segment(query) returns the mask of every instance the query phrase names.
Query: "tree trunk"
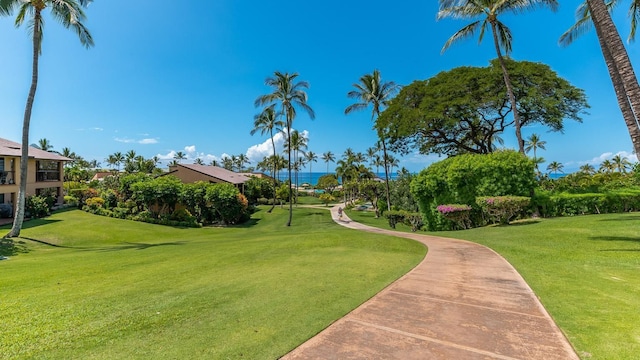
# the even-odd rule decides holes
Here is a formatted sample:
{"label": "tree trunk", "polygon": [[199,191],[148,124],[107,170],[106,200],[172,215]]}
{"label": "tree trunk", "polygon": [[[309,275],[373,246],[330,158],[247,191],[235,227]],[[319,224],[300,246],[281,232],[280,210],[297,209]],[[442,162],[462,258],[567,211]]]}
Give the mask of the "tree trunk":
{"label": "tree trunk", "polygon": [[510,80],[509,76],[499,45],[495,23],[491,22],[494,44],[501,68],[502,68],[503,76],[512,111],[514,120],[514,123],[518,145],[519,152],[524,155],[525,154],[524,147],[524,141],[522,137],[521,130],[521,123],[519,113],[517,109],[517,105],[516,100]]}
{"label": "tree trunk", "polygon": [[387,160],[388,160],[386,147],[386,143],[381,130],[378,131],[379,138],[382,144],[383,148],[383,158],[385,173],[385,188],[386,194],[387,210],[391,212],[390,195],[390,189],[389,182],[388,167]]}
{"label": "tree trunk", "polygon": [[289,214],[288,221],[286,226],[291,226],[292,220],[293,204],[292,189],[291,154],[291,121],[288,119],[289,115],[287,112],[287,120],[288,154],[288,169],[289,191],[289,197],[288,195],[289,203]]}
{"label": "tree trunk", "polygon": [[15,237],[19,236],[24,219],[25,211],[28,165],[29,133],[31,114],[37,88],[38,78],[38,63],[40,51],[40,33],[38,24],[42,22],[40,10],[36,8],[34,15],[34,22],[37,26],[33,26],[33,43],[32,66],[32,80],[24,113],[22,135],[20,167],[20,183],[14,219],[12,227],[9,233],[4,237]]}
{"label": "tree trunk", "polygon": [[640,128],[636,114],[640,113],[640,88],[634,71],[623,43],[606,7],[602,0],[589,0],[587,1],[594,25],[616,94],[617,99],[631,138],[636,156],[640,161]]}
{"label": "tree trunk", "polygon": [[271,139],[273,150],[273,174],[272,172],[273,178],[273,183],[274,187],[273,191],[274,191],[272,207],[268,210],[268,213],[271,213],[274,209],[276,205],[276,196],[277,184],[276,175],[277,169],[276,154],[276,150],[275,143],[273,137],[273,133],[271,130],[270,136],[271,134]]}

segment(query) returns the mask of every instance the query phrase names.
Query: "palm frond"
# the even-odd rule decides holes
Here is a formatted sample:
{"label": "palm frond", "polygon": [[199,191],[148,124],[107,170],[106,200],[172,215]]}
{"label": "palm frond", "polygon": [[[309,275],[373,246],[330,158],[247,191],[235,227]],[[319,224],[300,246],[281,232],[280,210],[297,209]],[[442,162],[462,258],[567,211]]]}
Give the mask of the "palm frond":
{"label": "palm frond", "polygon": [[468,38],[473,36],[478,28],[482,23],[479,21],[475,21],[459,30],[450,37],[445,43],[442,48],[441,53],[443,53],[454,43]]}
{"label": "palm frond", "polygon": [[504,49],[505,53],[507,54],[511,53],[512,47],[512,35],[510,29],[501,22],[496,20],[496,27],[498,38],[499,46]]}

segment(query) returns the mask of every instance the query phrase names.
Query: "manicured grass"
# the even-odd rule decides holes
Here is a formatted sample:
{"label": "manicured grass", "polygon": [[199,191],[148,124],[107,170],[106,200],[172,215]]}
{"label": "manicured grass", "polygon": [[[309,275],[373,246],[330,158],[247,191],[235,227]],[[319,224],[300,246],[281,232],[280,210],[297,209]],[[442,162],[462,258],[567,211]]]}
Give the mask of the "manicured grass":
{"label": "manicured grass", "polygon": [[[594,215],[548,219],[543,219],[505,226],[494,226],[461,231],[429,233],[435,235],[470,240],[490,247],[507,259],[522,275],[571,342],[583,359],[638,359],[640,352],[640,213],[635,213]],[[375,220],[372,214],[349,212],[352,219],[388,228],[385,219]]]}
{"label": "manicured grass", "polygon": [[26,222],[21,235],[25,238],[8,260],[0,261],[0,315],[0,358],[103,359],[275,359],[291,350],[369,298],[413,267],[424,257],[426,249],[418,243],[393,237],[374,235],[342,228],[331,221],[328,210],[296,208],[292,227],[286,227],[287,209],[277,207],[271,215],[261,209],[249,224],[228,228],[183,229],[101,217],[74,210],[55,214],[48,218]]}

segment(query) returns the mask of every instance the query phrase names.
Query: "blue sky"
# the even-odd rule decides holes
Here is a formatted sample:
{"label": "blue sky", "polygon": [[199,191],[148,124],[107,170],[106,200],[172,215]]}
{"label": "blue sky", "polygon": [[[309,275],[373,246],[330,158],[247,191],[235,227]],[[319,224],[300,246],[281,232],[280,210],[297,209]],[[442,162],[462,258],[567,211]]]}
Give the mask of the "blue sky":
{"label": "blue sky", "polygon": [[[208,2],[156,0],[97,0],[88,7],[86,24],[95,39],[95,48],[84,49],[73,32],[47,18],[40,67],[40,80],[31,122],[30,143],[46,137],[58,151],[65,146],[89,160],[103,161],[111,153],[133,150],[146,157],[171,158],[176,151],[188,153],[190,163],[198,156],[206,160],[244,153],[255,163],[271,150],[266,136],[250,135],[256,110],[253,100],[270,91],[263,81],[275,71],[298,72],[310,84],[308,104],[316,111],[315,121],[300,112],[293,127],[308,134],[310,150],[320,155],[329,150],[340,156],[347,147],[364,152],[376,142],[369,111],[344,116],[344,109],[353,101],[345,96],[362,74],[380,69],[383,79],[405,85],[459,66],[486,66],[496,55],[489,36],[479,45],[476,37],[456,44],[442,55],[440,51],[447,38],[469,22],[454,20],[436,21],[437,1],[335,1],[310,2],[286,0],[264,1],[221,0]],[[567,173],[586,163],[597,164],[618,153],[635,157],[594,32],[587,33],[566,49],[558,46],[558,37],[574,23],[574,12],[580,1],[564,0],[556,14],[546,9],[501,19],[513,30],[513,59],[545,63],[573,85],[585,90],[591,107],[582,124],[567,121],[565,134],[550,133],[543,127],[524,128],[524,137],[536,132],[547,142],[546,150],[538,153],[548,161],[562,162]],[[31,45],[26,28],[15,29],[12,18],[1,18],[0,23],[0,100],[0,137],[20,142],[24,106],[30,82],[31,66]],[[400,165],[415,172],[438,160],[438,156],[402,155]],[[625,1],[613,16],[624,39],[629,32]],[[640,67],[640,45],[632,43],[627,47],[637,72]],[[513,128],[503,135],[506,147],[516,148]],[[321,160],[312,166],[322,172],[326,165]]]}

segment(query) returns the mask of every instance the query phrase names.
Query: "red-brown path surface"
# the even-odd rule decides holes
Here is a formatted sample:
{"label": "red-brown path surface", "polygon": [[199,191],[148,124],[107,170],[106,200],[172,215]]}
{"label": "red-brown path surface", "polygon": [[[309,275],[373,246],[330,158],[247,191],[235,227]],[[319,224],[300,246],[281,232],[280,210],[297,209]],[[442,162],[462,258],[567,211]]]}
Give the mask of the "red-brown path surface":
{"label": "red-brown path surface", "polygon": [[422,359],[510,359],[560,360],[579,359],[572,347],[520,275],[504,258],[486,247],[469,242],[423,235],[382,230],[353,222],[344,215],[338,220],[337,206],[330,210],[335,221],[348,228],[409,238],[422,242],[428,247],[428,254],[417,267],[356,309],[286,355],[281,359]]}

